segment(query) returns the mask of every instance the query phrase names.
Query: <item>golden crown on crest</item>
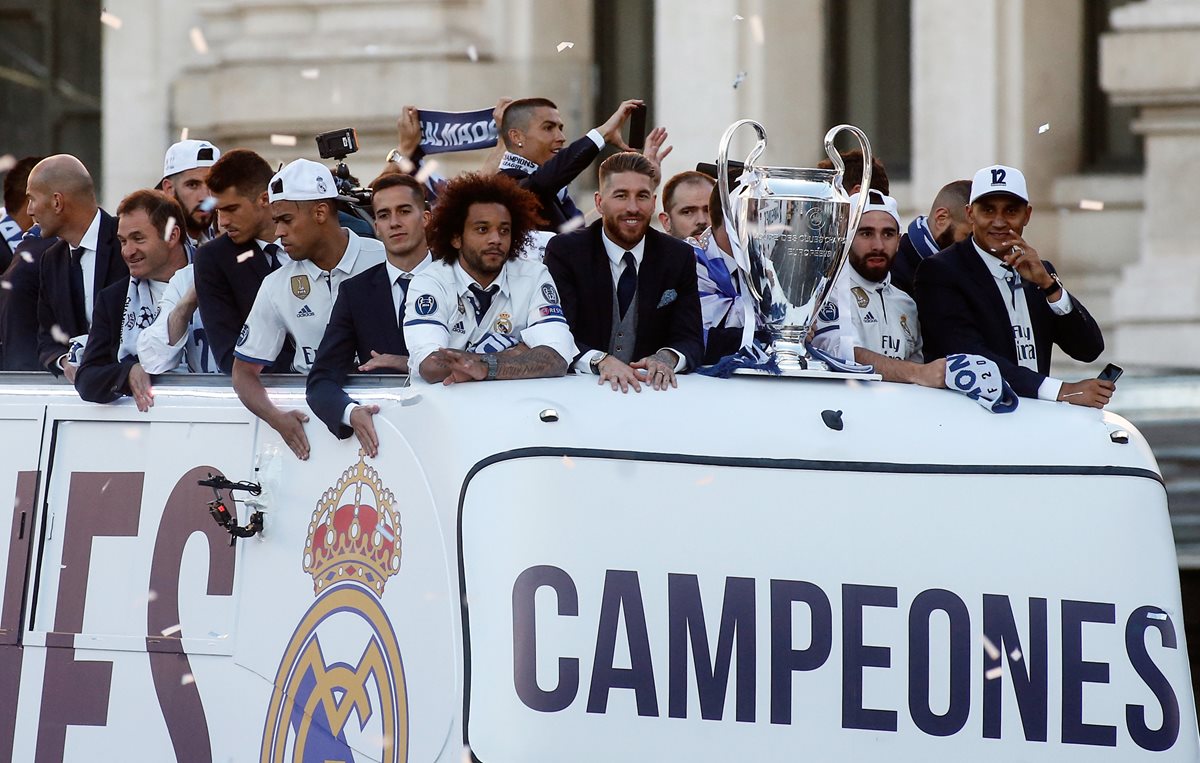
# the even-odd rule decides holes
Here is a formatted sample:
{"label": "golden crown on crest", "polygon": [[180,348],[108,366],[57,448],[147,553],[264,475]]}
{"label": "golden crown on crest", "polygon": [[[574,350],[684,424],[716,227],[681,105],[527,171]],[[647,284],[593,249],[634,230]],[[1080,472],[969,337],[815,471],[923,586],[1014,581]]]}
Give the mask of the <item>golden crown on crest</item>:
{"label": "golden crown on crest", "polygon": [[326,490],[318,502],[310,523],[304,558],[304,570],[313,576],[314,592],[318,594],[339,582],[352,581],[363,585],[377,595],[381,595],[387,580],[398,572],[401,564],[401,518],[392,491],[384,486],[376,470],[365,463],[365,453],[360,449],[358,462],[343,473],[334,486]]}

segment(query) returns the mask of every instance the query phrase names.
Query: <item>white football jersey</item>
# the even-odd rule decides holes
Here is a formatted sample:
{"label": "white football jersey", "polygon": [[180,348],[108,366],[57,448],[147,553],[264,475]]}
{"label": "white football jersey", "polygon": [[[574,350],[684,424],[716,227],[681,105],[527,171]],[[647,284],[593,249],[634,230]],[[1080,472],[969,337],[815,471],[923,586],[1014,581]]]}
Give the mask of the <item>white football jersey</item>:
{"label": "white football jersey", "polygon": [[341,261],[330,271],[323,271],[309,260],[289,260],[263,280],[252,308],[237,340],[234,354],[237,359],[263,366],[270,365],[283,347],[287,336],[291,336],[296,346],[292,368],[295,372],[307,374],[310,370],[330,316],[341,283],[384,261],[385,253],[382,243],[374,239],[364,238],[347,229],[349,241]]}
{"label": "white football jersey", "polygon": [[818,311],[814,324],[813,344],[819,349],[847,361],[854,361],[854,348],[859,347],[891,358],[915,362],[923,362],[921,334],[916,304],[908,294],[891,284],[890,274],[881,282],[873,282],[862,277],[847,260],[829,295]]}

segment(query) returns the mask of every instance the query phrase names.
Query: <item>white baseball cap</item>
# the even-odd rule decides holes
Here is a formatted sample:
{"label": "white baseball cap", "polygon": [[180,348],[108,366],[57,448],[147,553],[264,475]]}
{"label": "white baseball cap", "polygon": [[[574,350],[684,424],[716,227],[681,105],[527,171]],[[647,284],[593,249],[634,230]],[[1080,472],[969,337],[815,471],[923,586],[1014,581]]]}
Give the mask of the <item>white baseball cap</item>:
{"label": "white baseball cap", "polygon": [[[892,197],[888,196],[877,190],[869,190],[867,205],[863,212],[864,216],[867,212],[876,211],[883,212],[891,216],[895,221],[898,228],[903,228],[899,214],[897,201]],[[859,194],[857,193],[851,197],[852,209],[857,208]]]}
{"label": "white baseball cap", "polygon": [[203,140],[185,140],[173,144],[167,151],[164,158],[163,179],[179,173],[201,167],[210,167],[221,157],[221,151],[211,143]]}
{"label": "white baseball cap", "polygon": [[285,166],[273,176],[268,186],[269,201],[303,201],[322,200],[334,198],[339,194],[331,172],[325,165],[306,159],[297,159]]}
{"label": "white baseball cap", "polygon": [[981,197],[995,193],[1004,193],[1016,196],[1027,203],[1029,202],[1026,180],[1021,171],[1015,168],[998,164],[981,169],[974,175],[971,186],[969,201],[972,204]]}

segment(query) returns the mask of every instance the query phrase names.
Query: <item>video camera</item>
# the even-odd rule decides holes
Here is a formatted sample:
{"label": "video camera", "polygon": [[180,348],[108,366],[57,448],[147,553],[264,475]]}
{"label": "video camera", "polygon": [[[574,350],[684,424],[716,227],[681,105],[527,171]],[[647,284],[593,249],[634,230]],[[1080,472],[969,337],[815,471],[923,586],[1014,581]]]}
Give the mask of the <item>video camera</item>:
{"label": "video camera", "polygon": [[358,179],[353,176],[344,160],[349,155],[358,152],[359,146],[355,128],[345,128],[319,134],[315,137],[321,159],[331,159],[337,162],[332,171],[339,196],[339,210],[373,224],[372,201],[372,191],[359,185]]}

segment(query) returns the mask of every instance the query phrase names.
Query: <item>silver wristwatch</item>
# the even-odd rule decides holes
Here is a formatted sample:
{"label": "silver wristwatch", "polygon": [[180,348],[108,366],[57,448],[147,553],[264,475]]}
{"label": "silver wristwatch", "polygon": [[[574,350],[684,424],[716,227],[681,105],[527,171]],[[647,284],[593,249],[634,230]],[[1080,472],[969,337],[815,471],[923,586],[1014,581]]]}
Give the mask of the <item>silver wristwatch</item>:
{"label": "silver wristwatch", "polygon": [[489,381],[497,379],[498,369],[498,360],[494,354],[490,353],[485,353],[482,356],[487,366],[487,373],[485,380]]}
{"label": "silver wristwatch", "polygon": [[600,374],[599,367],[600,363],[604,361],[609,355],[607,352],[599,352],[597,355],[593,356],[589,363],[589,368],[592,373],[596,375]]}

